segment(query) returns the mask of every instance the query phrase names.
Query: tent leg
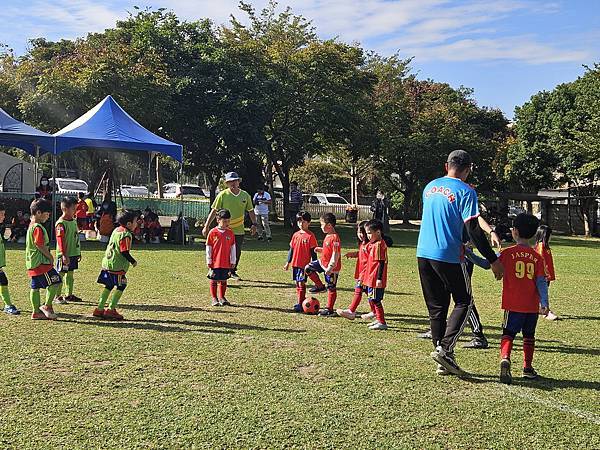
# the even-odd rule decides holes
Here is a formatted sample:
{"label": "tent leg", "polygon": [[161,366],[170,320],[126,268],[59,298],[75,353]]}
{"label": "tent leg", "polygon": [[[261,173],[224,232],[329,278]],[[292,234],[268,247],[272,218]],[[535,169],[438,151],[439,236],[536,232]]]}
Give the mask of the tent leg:
{"label": "tent leg", "polygon": [[180,165],[180,178],[179,182],[180,186],[180,203],[181,207],[180,211],[181,221],[181,229],[182,245],[186,245],[185,233],[184,218],[184,204],[183,181],[183,162],[181,162]]}
{"label": "tent leg", "polygon": [[51,231],[52,229],[51,235],[51,239],[54,239],[54,225],[56,222],[57,217],[56,216],[57,212],[56,209],[56,200],[55,195],[57,185],[56,180],[57,172],[56,168],[57,162],[57,156],[52,154],[52,172],[53,184],[51,193],[52,209],[52,216]]}

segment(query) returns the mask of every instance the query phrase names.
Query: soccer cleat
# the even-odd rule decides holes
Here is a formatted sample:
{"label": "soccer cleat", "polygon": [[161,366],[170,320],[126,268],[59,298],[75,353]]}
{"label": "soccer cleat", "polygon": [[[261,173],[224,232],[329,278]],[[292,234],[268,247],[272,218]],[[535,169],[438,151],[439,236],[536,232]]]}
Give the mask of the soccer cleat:
{"label": "soccer cleat", "polygon": [[57,296],[53,301],[53,303],[60,304],[68,304],[67,297],[60,295],[62,296]]}
{"label": "soccer cleat", "polygon": [[20,311],[13,305],[8,305],[10,306],[5,306],[3,310],[6,314],[13,315],[19,315],[20,313]]}
{"label": "soccer cleat", "polygon": [[361,315],[361,319],[366,320],[370,320],[374,318],[375,318],[376,315],[372,312],[370,312]]}
{"label": "soccer cleat", "polygon": [[123,320],[124,318],[122,315],[118,313],[116,309],[106,309],[104,312],[104,316],[102,316],[106,319],[113,320]]}
{"label": "soccer cleat", "polygon": [[505,358],[501,360],[500,367],[500,382],[504,384],[511,384],[512,382],[511,368],[511,364],[510,360]]}
{"label": "soccer cleat", "polygon": [[105,310],[103,309],[95,308],[92,314],[93,317],[102,318],[104,317]]}
{"label": "soccer cleat", "polygon": [[295,304],[293,308],[293,311],[297,313],[301,313],[303,312],[303,308],[301,304]]}
{"label": "soccer cleat", "polygon": [[309,292],[315,294],[313,293],[318,293],[325,292],[326,290],[326,286],[322,285],[324,286],[315,286],[309,289]]}
{"label": "soccer cleat", "polygon": [[356,317],[356,313],[348,309],[337,309],[336,311],[337,315],[347,319],[350,320],[354,320]]}
{"label": "soccer cleat", "polygon": [[523,378],[533,380],[540,378],[538,374],[533,367],[528,367],[530,368],[524,368],[523,371]]}
{"label": "soccer cleat", "polygon": [[43,305],[40,307],[40,311],[45,315],[48,320],[56,320],[58,316],[54,313],[52,306]]}
{"label": "soccer cleat", "polygon": [[234,270],[230,272],[230,278],[233,280],[237,281],[241,281],[241,277],[236,273],[238,272]]}
{"label": "soccer cleat", "polygon": [[328,317],[332,317],[336,314],[332,309],[324,308],[325,309],[321,309],[318,314],[319,316]]}
{"label": "soccer cleat", "polygon": [[436,371],[437,375],[443,376],[450,375],[450,372],[443,366],[439,364],[437,365],[437,369]]}
{"label": "soccer cleat", "polygon": [[41,312],[33,312],[31,316],[31,319],[34,320],[48,320],[45,314]]}
{"label": "soccer cleat", "polygon": [[372,324],[367,327],[371,330],[387,330],[388,328],[387,324],[376,321]]}
{"label": "soccer cleat", "polygon": [[547,320],[554,321],[558,320],[559,318],[556,314],[551,311],[549,311],[548,314],[547,314],[544,316]]}
{"label": "soccer cleat", "polygon": [[231,306],[231,303],[225,298],[223,298],[219,300],[220,307],[221,306]]}
{"label": "soccer cleat", "polygon": [[439,364],[443,366],[449,373],[459,376],[465,375],[465,371],[461,369],[454,359],[454,355],[446,353],[439,345],[434,351],[430,354],[434,361]]}
{"label": "soccer cleat", "polygon": [[211,301],[211,306],[216,307],[221,306],[220,301],[215,298],[214,297]]}
{"label": "soccer cleat", "polygon": [[469,342],[463,345],[463,348],[482,349],[487,349],[489,346],[487,339],[484,337],[475,337]]}
{"label": "soccer cleat", "polygon": [[418,338],[423,339],[432,339],[432,337],[431,330],[428,330],[425,332],[417,335]]}
{"label": "soccer cleat", "polygon": [[84,301],[80,298],[72,294],[68,296],[67,295],[66,300],[69,302],[80,302]]}

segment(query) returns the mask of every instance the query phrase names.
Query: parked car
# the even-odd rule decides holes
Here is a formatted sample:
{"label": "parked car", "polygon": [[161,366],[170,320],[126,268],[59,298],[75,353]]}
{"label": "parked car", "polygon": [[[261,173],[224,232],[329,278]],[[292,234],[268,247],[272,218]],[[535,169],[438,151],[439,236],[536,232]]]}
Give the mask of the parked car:
{"label": "parked car", "polygon": [[148,197],[149,191],[147,187],[143,186],[121,185],[120,189],[121,191],[121,195],[125,197]]}
{"label": "parked car", "polygon": [[305,204],[335,205],[338,204],[345,205],[349,205],[348,201],[338,194],[328,193],[315,193],[304,195],[304,200]]}
{"label": "parked car", "polygon": [[163,188],[163,198],[180,198],[182,192],[185,199],[205,199],[209,197],[209,193],[198,185],[191,185],[185,184],[182,186],[177,183],[168,183]]}
{"label": "parked car", "polygon": [[87,193],[89,188],[87,183],[80,179],[58,178],[54,179],[50,179],[50,184],[54,188],[55,194],[62,195],[76,195],[81,192]]}

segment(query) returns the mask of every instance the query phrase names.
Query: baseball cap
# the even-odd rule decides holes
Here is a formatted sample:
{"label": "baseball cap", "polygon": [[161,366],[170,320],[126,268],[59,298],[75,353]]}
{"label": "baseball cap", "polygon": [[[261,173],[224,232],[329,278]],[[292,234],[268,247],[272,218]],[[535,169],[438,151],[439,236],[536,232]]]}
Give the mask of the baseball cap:
{"label": "baseball cap", "polygon": [[453,150],[448,156],[447,162],[456,165],[464,167],[472,164],[472,159],[468,152],[461,150]]}
{"label": "baseball cap", "polygon": [[239,175],[235,172],[229,172],[225,174],[225,182],[231,181],[238,180],[240,179]]}

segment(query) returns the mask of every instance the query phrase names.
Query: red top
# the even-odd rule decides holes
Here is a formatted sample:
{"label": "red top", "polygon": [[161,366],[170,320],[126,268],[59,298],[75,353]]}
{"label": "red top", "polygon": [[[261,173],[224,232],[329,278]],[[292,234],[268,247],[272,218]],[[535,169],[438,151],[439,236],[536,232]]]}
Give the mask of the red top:
{"label": "red top", "polygon": [[235,264],[236,259],[235,252],[235,235],[231,229],[222,230],[215,226],[208,234],[206,244],[206,256],[208,268],[216,269],[231,269]]}
{"label": "red top", "polygon": [[361,280],[361,275],[366,265],[368,257],[368,243],[360,242],[358,252],[358,257],[356,263],[354,276],[355,280]]}
{"label": "red top", "polygon": [[88,208],[88,206],[84,200],[79,200],[76,207],[75,217],[79,219],[88,217],[87,216]]}
{"label": "red top", "polygon": [[516,245],[502,251],[499,258],[504,267],[503,287],[502,298],[502,309],[509,311],[528,313],[538,313],[540,298],[536,285],[536,279],[540,276],[545,277],[544,263],[543,259],[533,248],[520,245]]}
{"label": "red top", "polygon": [[367,244],[367,255],[368,255],[364,271],[362,275],[362,282],[363,286],[375,288],[378,277],[379,268],[382,261],[384,265],[383,272],[381,280],[382,282],[381,288],[385,288],[387,284],[387,269],[388,263],[387,250],[387,246],[383,239],[375,242]]}
{"label": "red top", "polygon": [[[44,232],[40,227],[36,227],[33,232],[33,236],[34,242],[36,246],[43,247],[46,245],[45,242]],[[52,265],[48,264],[43,264],[33,269],[29,269],[27,272],[30,277],[41,275],[46,273],[52,269]]]}
{"label": "red top", "polygon": [[541,255],[544,261],[546,276],[548,281],[555,281],[555,272],[552,253],[550,248],[548,248],[541,242],[536,245],[535,249],[537,253]]}
{"label": "red top", "polygon": [[311,251],[318,246],[315,235],[310,231],[299,230],[293,235],[290,242],[290,246],[293,252],[291,263],[292,267],[296,267],[303,268],[311,262]]}
{"label": "red top", "polygon": [[334,251],[338,254],[338,258],[337,262],[333,268],[332,272],[337,273],[341,270],[341,242],[338,233],[330,233],[332,234],[327,234],[325,238],[324,238],[320,262],[323,268],[327,268],[332,258]]}

